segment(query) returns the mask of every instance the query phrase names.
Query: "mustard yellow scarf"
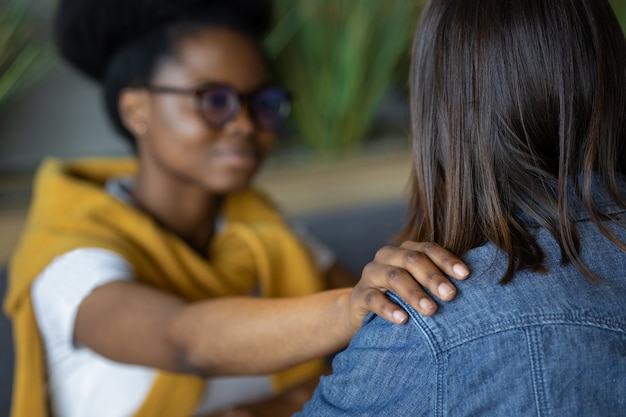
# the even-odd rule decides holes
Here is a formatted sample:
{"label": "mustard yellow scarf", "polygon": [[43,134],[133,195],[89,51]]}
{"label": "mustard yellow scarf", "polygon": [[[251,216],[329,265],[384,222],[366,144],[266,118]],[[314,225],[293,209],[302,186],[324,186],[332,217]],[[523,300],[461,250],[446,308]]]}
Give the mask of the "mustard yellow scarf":
{"label": "mustard yellow scarf", "polygon": [[[227,226],[215,238],[207,258],[198,255],[176,236],[164,230],[143,213],[114,199],[102,188],[108,178],[115,175],[131,175],[136,169],[133,159],[91,159],[68,163],[52,160],[45,161],[36,176],[34,197],[26,227],[10,266],[9,285],[4,307],[13,320],[16,357],[12,417],[49,417],[46,390],[46,366],[43,346],[34,315],[30,295],[30,285],[54,257],[79,247],[99,247],[117,252],[133,265],[137,280],[193,301],[216,297],[246,294],[259,285],[262,296],[276,297],[305,295],[322,290],[321,280],[307,252],[290,232],[272,205],[259,193],[249,189],[228,197],[223,208]],[[160,372],[148,396],[135,417],[187,417],[193,413],[204,390],[205,380],[192,376]],[[274,387],[279,390],[319,374],[322,361],[313,361],[274,376]]]}

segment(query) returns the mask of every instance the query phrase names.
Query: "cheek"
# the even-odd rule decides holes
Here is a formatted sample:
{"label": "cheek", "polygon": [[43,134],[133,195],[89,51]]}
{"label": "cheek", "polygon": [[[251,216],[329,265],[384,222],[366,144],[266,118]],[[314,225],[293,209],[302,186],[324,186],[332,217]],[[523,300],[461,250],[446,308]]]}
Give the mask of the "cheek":
{"label": "cheek", "polygon": [[260,149],[265,156],[270,153],[273,149],[276,141],[276,135],[274,132],[266,131],[259,131],[256,135],[258,145]]}
{"label": "cheek", "polygon": [[196,144],[200,145],[207,137],[207,130],[206,125],[194,107],[189,105],[184,106],[174,101],[164,101],[155,104],[156,127],[158,131],[154,132],[164,139],[173,144],[179,143],[192,145]]}

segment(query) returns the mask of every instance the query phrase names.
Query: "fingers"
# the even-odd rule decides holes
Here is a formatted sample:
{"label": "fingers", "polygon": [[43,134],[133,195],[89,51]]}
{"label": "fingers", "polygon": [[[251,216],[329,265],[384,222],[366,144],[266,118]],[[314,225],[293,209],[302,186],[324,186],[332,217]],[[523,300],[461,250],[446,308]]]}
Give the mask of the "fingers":
{"label": "fingers", "polygon": [[[365,266],[363,272],[363,276],[377,276],[386,278],[386,284],[381,289],[382,291],[391,290],[397,294],[421,314],[426,315],[431,315],[435,313],[437,309],[437,305],[416,281],[412,275],[403,268],[373,262]],[[399,307],[380,292],[380,297],[385,300],[378,303],[380,309],[384,308],[388,310],[393,309],[398,309]],[[432,279],[428,284],[435,285],[442,279],[448,282],[438,271],[439,279]],[[450,284],[454,295],[455,289]],[[420,285],[425,285],[422,281]]]}
{"label": "fingers", "polygon": [[359,306],[359,313],[356,320],[351,324],[355,330],[359,328],[363,319],[370,311],[381,317],[393,323],[402,324],[408,320],[408,316],[406,312],[386,297],[384,292],[377,288],[363,288],[357,285],[352,291],[351,302],[354,306]]}
{"label": "fingers", "polygon": [[427,255],[422,252],[403,248],[385,247],[378,251],[375,258],[374,263],[384,268],[376,272],[382,277],[386,273],[387,282],[383,286],[388,289],[387,284],[394,286],[393,290],[396,291],[394,282],[397,281],[402,283],[399,289],[407,292],[423,292],[417,283],[427,289],[441,300],[448,301],[454,298],[456,293],[456,289],[433,261]]}
{"label": "fingers", "polygon": [[399,247],[387,246],[378,250],[373,261],[365,266],[360,280],[352,292],[352,304],[356,307],[361,319],[370,311],[394,323],[404,323],[408,318],[407,313],[385,296],[386,291],[392,290],[422,315],[433,315],[437,310],[437,305],[430,296],[431,294],[444,301],[451,301],[456,296],[456,288],[445,275],[461,280],[469,277],[469,270],[462,260],[438,244],[406,241]]}
{"label": "fingers", "polygon": [[408,250],[415,251],[428,257],[433,264],[446,274],[460,280],[466,279],[469,275],[469,270],[462,260],[438,244],[431,242],[419,242],[405,241],[400,247]]}
{"label": "fingers", "polygon": [[446,275],[462,280],[469,276],[469,270],[462,260],[438,244],[426,242],[416,242],[406,241],[399,247],[386,246],[380,249],[376,254],[374,262],[368,265],[369,271],[364,270],[364,275],[381,278],[385,277],[387,281],[380,285],[381,289],[391,289],[423,315],[433,315],[437,309],[436,304],[422,288],[426,288],[431,294],[444,301],[451,301],[456,296],[456,289]]}

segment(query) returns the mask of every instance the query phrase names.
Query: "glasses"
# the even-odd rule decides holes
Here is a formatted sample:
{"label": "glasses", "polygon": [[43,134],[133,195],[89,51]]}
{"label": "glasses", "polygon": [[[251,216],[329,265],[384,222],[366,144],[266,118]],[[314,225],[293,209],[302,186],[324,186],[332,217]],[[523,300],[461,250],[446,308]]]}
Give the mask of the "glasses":
{"label": "glasses", "polygon": [[248,94],[242,94],[227,84],[212,83],[198,88],[181,88],[162,86],[144,86],[153,93],[176,94],[188,94],[194,96],[198,110],[211,128],[220,129],[227,123],[238,115],[243,105],[246,104],[253,120],[260,128],[268,130],[276,130],[284,123],[291,111],[291,94],[285,89],[274,86],[264,86]]}

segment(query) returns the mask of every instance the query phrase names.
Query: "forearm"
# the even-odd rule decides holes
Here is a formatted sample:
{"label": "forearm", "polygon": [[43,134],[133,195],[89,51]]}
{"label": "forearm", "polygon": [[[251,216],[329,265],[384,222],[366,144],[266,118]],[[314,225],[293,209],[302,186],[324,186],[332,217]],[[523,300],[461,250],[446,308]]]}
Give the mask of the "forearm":
{"label": "forearm", "polygon": [[348,322],[348,307],[351,288],[321,292],[308,296],[293,298],[269,299],[243,297],[239,298],[224,298],[191,304],[180,310],[169,323],[168,331],[174,343],[183,354],[185,369],[204,375],[227,375],[272,373],[311,359],[324,356],[340,349],[346,345],[354,333]]}
{"label": "forearm", "polygon": [[[445,273],[464,279],[469,272],[457,273],[457,267],[465,268],[459,259],[440,247],[422,243],[408,242],[399,248],[382,248],[374,261],[366,266],[360,280],[355,287],[319,293],[304,297],[276,299],[236,298],[219,298],[191,304],[166,292],[132,281],[115,281],[96,288],[83,300],[77,313],[74,328],[74,340],[113,361],[151,367],[173,372],[194,372],[204,375],[220,375],[272,373],[298,363],[334,352],[346,345],[367,314],[373,312],[395,323],[406,322],[407,314],[384,295],[385,290],[393,290],[418,310],[422,301],[430,299],[414,280],[421,282],[434,294],[448,281],[420,248],[439,262]],[[435,309],[426,310],[426,314],[433,314]]]}

